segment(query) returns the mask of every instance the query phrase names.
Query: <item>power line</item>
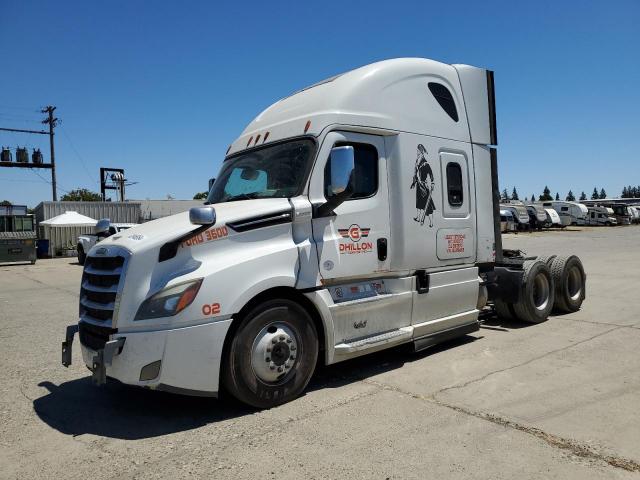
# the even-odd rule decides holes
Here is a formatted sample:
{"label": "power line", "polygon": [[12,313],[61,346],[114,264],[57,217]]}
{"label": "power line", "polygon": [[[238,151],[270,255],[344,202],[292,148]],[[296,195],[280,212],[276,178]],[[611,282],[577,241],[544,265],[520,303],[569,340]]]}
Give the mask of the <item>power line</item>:
{"label": "power line", "polygon": [[20,110],[27,111],[35,113],[41,113],[40,109],[33,109],[33,107],[29,107],[13,106],[8,105],[0,104],[0,108],[7,109]]}
{"label": "power line", "polygon": [[[52,185],[52,182],[41,176],[38,172],[33,170],[28,170],[30,171],[40,178],[41,180],[50,185]],[[57,188],[61,190],[66,193],[69,193],[69,191],[61,187],[59,183],[57,181]]]}
{"label": "power line", "polygon": [[98,184],[100,183],[94,179],[91,175],[89,170],[83,158],[80,154],[71,140],[65,128],[59,125],[63,132],[72,149],[80,161],[87,175],[92,183]]}

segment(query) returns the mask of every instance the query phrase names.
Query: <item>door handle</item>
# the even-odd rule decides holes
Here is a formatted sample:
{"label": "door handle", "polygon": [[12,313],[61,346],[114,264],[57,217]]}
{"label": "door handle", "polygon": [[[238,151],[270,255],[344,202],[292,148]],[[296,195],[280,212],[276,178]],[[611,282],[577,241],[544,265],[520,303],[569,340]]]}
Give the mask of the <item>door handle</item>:
{"label": "door handle", "polygon": [[379,238],[377,241],[377,247],[378,257],[379,261],[385,261],[387,258],[387,239],[385,238]]}

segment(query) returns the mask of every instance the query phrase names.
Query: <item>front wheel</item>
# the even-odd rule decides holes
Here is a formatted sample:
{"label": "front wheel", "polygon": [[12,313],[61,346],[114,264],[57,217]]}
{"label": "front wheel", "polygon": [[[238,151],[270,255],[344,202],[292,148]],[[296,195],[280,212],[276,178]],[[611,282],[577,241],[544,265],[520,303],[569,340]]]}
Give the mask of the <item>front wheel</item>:
{"label": "front wheel", "polygon": [[312,318],[298,303],[287,299],[274,299],[263,303],[254,308],[240,319],[240,323],[227,349],[223,364],[222,381],[228,392],[243,403],[259,408],[270,408],[287,402],[294,399],[301,394],[312,376],[318,356],[318,336]]}

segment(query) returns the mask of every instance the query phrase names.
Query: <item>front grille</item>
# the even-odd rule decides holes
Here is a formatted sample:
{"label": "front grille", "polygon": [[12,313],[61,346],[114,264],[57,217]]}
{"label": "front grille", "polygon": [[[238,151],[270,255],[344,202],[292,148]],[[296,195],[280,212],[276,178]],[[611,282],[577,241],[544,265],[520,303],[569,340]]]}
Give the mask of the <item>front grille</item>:
{"label": "front grille", "polygon": [[80,296],[80,316],[102,323],[112,321],[116,298],[125,258],[121,256],[112,257],[86,257]]}
{"label": "front grille", "polygon": [[104,348],[105,344],[109,339],[110,335],[116,333],[118,329],[92,325],[85,322],[79,322],[79,336],[81,344],[86,347],[96,351]]}

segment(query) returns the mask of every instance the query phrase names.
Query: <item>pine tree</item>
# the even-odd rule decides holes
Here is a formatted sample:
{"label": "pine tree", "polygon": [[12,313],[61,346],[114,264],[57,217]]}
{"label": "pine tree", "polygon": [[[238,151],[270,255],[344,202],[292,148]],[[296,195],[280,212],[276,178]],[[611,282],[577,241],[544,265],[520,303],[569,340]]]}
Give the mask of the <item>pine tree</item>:
{"label": "pine tree", "polygon": [[597,200],[599,197],[598,192],[596,187],[595,186],[592,194],[591,197],[592,200]]}
{"label": "pine tree", "polygon": [[519,197],[515,186],[514,186],[512,191],[511,200],[519,200]]}
{"label": "pine tree", "polygon": [[531,197],[531,202],[535,202],[535,195],[532,194]]}
{"label": "pine tree", "polygon": [[509,199],[509,196],[506,188],[505,188],[502,193],[501,200],[506,201],[510,200]]}
{"label": "pine tree", "polygon": [[575,201],[575,197],[572,191],[573,190],[569,190],[568,195],[567,193],[566,200],[569,201]]}
{"label": "pine tree", "polygon": [[607,197],[606,191],[605,191],[603,187],[600,191],[599,198],[600,199],[606,199]]}
{"label": "pine tree", "polygon": [[553,198],[550,193],[550,188],[549,190],[548,186],[545,186],[544,191],[543,189],[543,194],[539,196],[539,201],[549,201],[553,199]]}
{"label": "pine tree", "polygon": [[555,198],[556,201],[559,201],[560,199],[559,193],[557,191]]}
{"label": "pine tree", "polygon": [[627,187],[623,187],[622,194],[621,193],[621,198],[629,198],[630,194],[629,190],[632,188],[630,186],[629,189]]}
{"label": "pine tree", "polygon": [[580,200],[579,198],[580,201],[587,200],[587,197],[585,192],[583,190],[580,196]]}

